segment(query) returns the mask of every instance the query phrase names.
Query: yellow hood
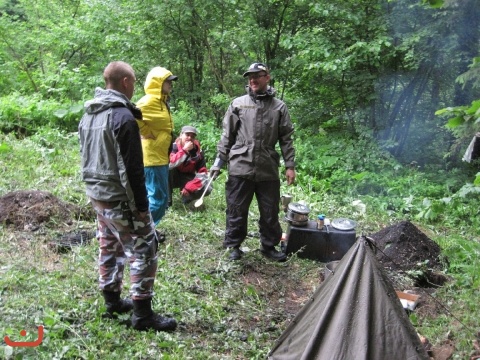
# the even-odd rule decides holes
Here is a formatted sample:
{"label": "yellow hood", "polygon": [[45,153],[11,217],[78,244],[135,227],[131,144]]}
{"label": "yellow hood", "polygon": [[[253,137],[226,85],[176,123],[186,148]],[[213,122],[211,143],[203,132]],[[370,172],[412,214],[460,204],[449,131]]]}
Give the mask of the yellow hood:
{"label": "yellow hood", "polygon": [[162,96],[161,90],[165,79],[172,75],[172,72],[162,67],[154,67],[148,74],[146,78],[144,89],[145,93],[151,95],[158,97]]}

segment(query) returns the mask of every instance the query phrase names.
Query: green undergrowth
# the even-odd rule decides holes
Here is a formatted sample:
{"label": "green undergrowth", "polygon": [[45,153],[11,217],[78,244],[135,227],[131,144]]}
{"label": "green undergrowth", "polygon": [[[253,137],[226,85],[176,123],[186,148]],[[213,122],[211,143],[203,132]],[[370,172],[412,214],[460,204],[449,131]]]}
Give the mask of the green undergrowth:
{"label": "green undergrowth", "polygon": [[[47,245],[62,231],[93,230],[95,221],[75,221],[66,228],[59,229],[57,224],[48,224],[34,232],[23,230],[15,231],[4,225],[0,229],[0,359],[264,359],[286,326],[317,288],[324,265],[294,256],[282,264],[267,262],[258,251],[258,209],[252,205],[249,220],[248,236],[244,244],[246,255],[240,262],[229,262],[222,246],[225,218],[224,183],[227,175],[222,171],[210,196],[205,197],[205,210],[195,212],[182,204],[177,193],[160,227],[168,239],[161,247],[155,287],[154,309],[179,320],[179,329],[172,333],[135,332],[126,325],[128,315],[116,320],[101,319],[104,304],[97,286],[97,244],[95,239],[66,253],[56,253]],[[448,260],[444,272],[451,280],[432,294],[443,307],[430,314],[412,312],[410,317],[418,332],[436,346],[451,338],[456,348],[453,359],[466,359],[472,351],[480,317],[477,307],[480,288],[478,194],[462,177],[449,179],[446,173],[402,166],[384,155],[359,163],[341,156],[329,154],[329,147],[318,150],[324,157],[311,172],[306,165],[299,166],[297,183],[289,188],[282,181],[282,193],[291,193],[295,201],[304,200],[311,209],[311,214],[324,213],[330,218],[346,217],[357,221],[357,235],[370,234],[402,220],[411,220],[439,245]],[[16,190],[48,190],[64,201],[83,206],[87,203],[79,174],[79,149],[76,135],[45,129],[21,141],[10,135],[0,135],[0,196]],[[35,325],[45,325],[45,335],[41,346],[12,348],[2,342],[4,335],[19,341],[21,329],[28,331],[24,341],[34,341],[36,334]],[[308,140],[298,141],[297,156],[301,161],[313,160]],[[206,137],[207,158],[213,158],[216,136]],[[127,268],[124,287],[126,295],[129,285]],[[204,125],[201,132],[209,132],[208,126]],[[370,147],[367,151],[381,151]]]}

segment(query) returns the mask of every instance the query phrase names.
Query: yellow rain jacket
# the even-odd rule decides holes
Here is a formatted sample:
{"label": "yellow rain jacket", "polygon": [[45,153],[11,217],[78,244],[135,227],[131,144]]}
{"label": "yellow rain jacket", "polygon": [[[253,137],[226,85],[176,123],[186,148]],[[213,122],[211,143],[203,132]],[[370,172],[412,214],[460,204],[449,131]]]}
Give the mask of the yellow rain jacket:
{"label": "yellow rain jacket", "polygon": [[143,120],[137,120],[142,138],[142,143],[144,166],[157,166],[169,164],[169,156],[168,151],[172,142],[172,135],[174,127],[168,103],[168,96],[162,93],[163,82],[173,73],[162,67],[154,67],[147,76],[144,87],[145,95],[135,104],[142,110]]}

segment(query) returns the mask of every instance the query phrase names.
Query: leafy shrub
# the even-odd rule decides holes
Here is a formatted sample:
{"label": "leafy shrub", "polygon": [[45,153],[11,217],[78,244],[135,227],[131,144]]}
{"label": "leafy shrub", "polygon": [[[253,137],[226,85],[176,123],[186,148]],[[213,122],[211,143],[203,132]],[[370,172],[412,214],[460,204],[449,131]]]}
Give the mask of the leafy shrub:
{"label": "leafy shrub", "polygon": [[52,192],[53,194],[73,203],[79,203],[86,202],[84,187],[80,180],[80,156],[78,138],[76,133],[66,133],[55,129],[45,128],[38,128],[35,134],[19,141],[11,134],[4,135],[0,134],[0,163],[5,164],[15,163],[15,167],[7,166],[2,166],[2,176],[0,182],[0,193],[2,194],[21,189],[34,189]]}
{"label": "leafy shrub", "polygon": [[68,131],[75,131],[83,108],[78,104],[72,104],[68,105],[52,99],[43,99],[39,94],[26,96],[19,93],[14,93],[0,98],[0,132],[7,133],[13,132],[18,136],[24,136],[32,134],[38,129],[45,126]]}

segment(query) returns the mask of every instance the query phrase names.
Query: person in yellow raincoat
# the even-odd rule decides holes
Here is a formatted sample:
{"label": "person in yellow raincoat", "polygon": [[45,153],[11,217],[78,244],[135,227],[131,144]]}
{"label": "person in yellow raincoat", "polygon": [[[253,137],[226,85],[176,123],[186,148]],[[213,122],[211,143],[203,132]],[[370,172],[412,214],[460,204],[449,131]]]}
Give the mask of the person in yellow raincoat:
{"label": "person in yellow raincoat", "polygon": [[149,207],[156,226],[165,214],[168,203],[169,156],[169,150],[172,143],[174,125],[170,111],[169,100],[173,85],[172,83],[178,79],[172,72],[162,67],[154,67],[148,74],[146,78],[144,87],[145,95],[135,104],[141,109],[143,116],[143,120],[137,120],[140,130],[143,153],[146,188],[148,193]]}

